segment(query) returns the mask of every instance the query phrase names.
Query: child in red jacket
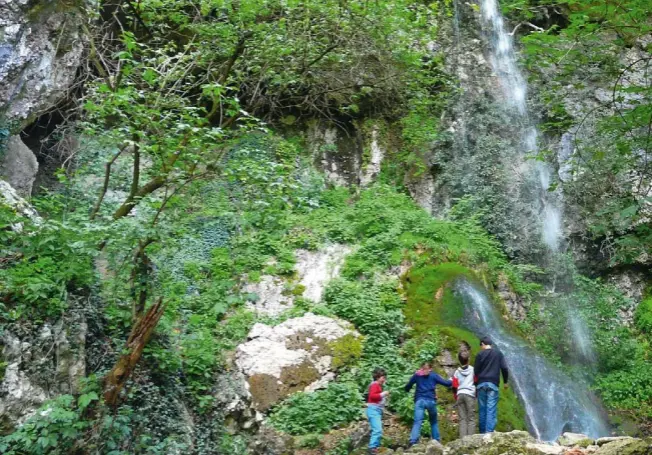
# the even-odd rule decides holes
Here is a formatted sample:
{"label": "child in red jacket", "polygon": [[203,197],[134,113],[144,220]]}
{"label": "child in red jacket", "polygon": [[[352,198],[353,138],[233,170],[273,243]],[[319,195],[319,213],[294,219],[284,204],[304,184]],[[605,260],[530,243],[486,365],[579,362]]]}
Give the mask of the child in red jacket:
{"label": "child in red jacket", "polygon": [[367,407],[367,416],[371,430],[369,449],[369,454],[377,454],[380,444],[382,436],[382,418],[383,410],[389,391],[383,391],[383,386],[386,381],[386,371],[380,368],[376,368],[373,372],[373,381],[370,385],[368,390]]}

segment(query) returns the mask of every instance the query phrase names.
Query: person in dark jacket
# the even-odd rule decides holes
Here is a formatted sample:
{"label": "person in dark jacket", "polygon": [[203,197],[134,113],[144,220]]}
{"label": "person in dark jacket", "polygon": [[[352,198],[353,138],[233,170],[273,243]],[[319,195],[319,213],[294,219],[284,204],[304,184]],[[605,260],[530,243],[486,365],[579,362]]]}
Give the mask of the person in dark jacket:
{"label": "person in dark jacket", "polygon": [[494,431],[497,423],[497,408],[499,397],[500,376],[502,372],[504,386],[507,390],[509,374],[507,365],[503,354],[498,350],[493,347],[491,338],[487,336],[480,340],[481,351],[476,357],[474,367],[474,371],[476,378],[479,418],[479,427],[480,433],[489,433]]}
{"label": "person in dark jacket", "polygon": [[405,391],[409,392],[414,385],[416,384],[415,399],[414,422],[410,437],[410,445],[416,444],[419,440],[421,428],[425,415],[427,409],[431,430],[431,438],[440,442],[440,435],[438,425],[436,402],[436,385],[439,384],[449,388],[452,386],[452,381],[444,379],[440,376],[432,371],[431,365],[428,361],[422,364],[421,369],[417,370],[405,386]]}

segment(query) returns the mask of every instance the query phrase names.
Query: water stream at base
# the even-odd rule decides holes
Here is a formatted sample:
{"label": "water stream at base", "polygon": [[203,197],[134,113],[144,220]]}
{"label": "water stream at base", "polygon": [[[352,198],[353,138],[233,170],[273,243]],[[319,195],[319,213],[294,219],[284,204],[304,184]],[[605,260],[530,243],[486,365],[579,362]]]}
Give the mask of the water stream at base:
{"label": "water stream at base", "polygon": [[464,279],[456,281],[455,291],[464,303],[464,318],[461,324],[479,336],[490,335],[496,347],[504,353],[510,372],[510,383],[524,405],[527,415],[528,424],[533,435],[538,439],[546,441],[554,441],[561,433],[568,431],[586,434],[595,438],[610,434],[606,415],[596,398],[590,393],[588,386],[581,381],[568,375],[539,355],[523,341],[507,332],[497,311],[482,291]]}
{"label": "water stream at base", "polygon": [[[524,155],[535,154],[538,148],[538,132],[535,124],[528,115],[527,102],[527,83],[518,67],[511,34],[506,32],[504,20],[499,10],[498,0],[480,0],[482,29],[487,37],[491,65],[500,83],[505,98],[501,101],[517,123]],[[538,186],[529,203],[539,208],[539,221],[543,243],[547,246],[549,255],[558,255],[563,237],[563,213],[559,193],[549,191],[552,180],[553,171],[548,164],[537,160],[530,163],[530,170],[537,178]],[[567,316],[578,359],[592,366],[595,362],[596,357],[591,344],[590,332],[585,322],[574,308],[568,307]]]}

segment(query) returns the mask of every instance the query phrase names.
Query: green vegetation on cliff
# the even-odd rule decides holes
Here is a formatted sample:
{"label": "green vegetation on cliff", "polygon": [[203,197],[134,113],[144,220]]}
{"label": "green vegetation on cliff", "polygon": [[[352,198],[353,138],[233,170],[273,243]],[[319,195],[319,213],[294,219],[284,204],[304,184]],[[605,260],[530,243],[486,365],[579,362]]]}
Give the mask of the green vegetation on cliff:
{"label": "green vegetation on cliff", "polygon": [[[515,188],[511,171],[498,165],[510,140],[484,134],[505,122],[487,99],[465,108],[478,110],[480,122],[476,155],[440,159],[450,135],[440,127],[457,95],[446,54],[453,6],[450,1],[420,2],[405,0],[172,1],[142,0],[138,2],[102,2],[101,25],[89,35],[88,65],[80,73],[78,107],[63,128],[78,146],[58,170],[59,186],[30,200],[42,218],[34,221],[0,205],[0,334],[6,359],[0,359],[0,380],[18,369],[53,396],[20,427],[17,416],[0,416],[0,452],[15,455],[244,454],[250,434],[224,415],[234,352],[256,322],[272,324],[310,311],[351,321],[364,338],[345,337],[329,346],[337,379],[321,391],[294,394],[271,410],[269,422],[283,432],[301,436],[305,447],[319,446],[323,434],[361,418],[361,398],[375,366],[387,368],[393,421],[404,432],[412,420],[413,400],[401,388],[421,361],[434,359],[441,374],[464,340],[477,352],[477,337],[461,327],[462,306],[450,285],[461,275],[484,286],[505,318],[513,317],[497,296],[501,286],[513,295],[523,317],[508,328],[572,375],[589,376],[606,405],[648,431],[652,416],[652,374],[649,369],[652,301],[648,291],[638,308],[609,282],[585,277],[566,255],[543,267],[526,264],[511,236],[521,229],[500,190]],[[504,10],[521,24],[517,31],[546,29],[523,37],[525,59],[541,89],[544,131],[553,138],[576,126],[568,90],[579,93],[592,83],[610,90],[590,137],[577,139],[568,181],[551,183],[563,187],[568,203],[580,207],[577,238],[587,232],[611,265],[648,267],[651,248],[649,138],[651,114],[647,56],[635,56],[629,67],[618,58],[625,52],[650,53],[648,8],[646,0],[628,0],[615,6],[600,1],[505,1]],[[357,144],[375,133],[386,154],[374,184],[344,188],[325,177],[322,150],[315,152],[309,130],[323,120],[361,149],[361,173],[372,161],[370,144]],[[353,247],[339,274],[327,286],[320,304],[306,299],[295,269],[297,249],[314,251],[335,243]],[[259,282],[266,275],[284,279],[283,295],[294,298],[294,307],[274,319],[254,314],[247,304],[261,297],[245,291],[245,284]],[[595,370],[574,363],[567,311],[570,302],[591,330],[596,354]],[[452,207],[435,219],[415,204],[407,189],[424,177],[433,177],[436,192]],[[511,391],[500,402],[499,430],[524,429],[524,410]],[[439,390],[443,441],[456,438],[451,393]],[[85,368],[69,375],[76,354],[83,358]],[[325,151],[344,153],[334,141]],[[482,166],[482,176],[468,173],[473,166]],[[536,159],[553,159],[547,151]]]}

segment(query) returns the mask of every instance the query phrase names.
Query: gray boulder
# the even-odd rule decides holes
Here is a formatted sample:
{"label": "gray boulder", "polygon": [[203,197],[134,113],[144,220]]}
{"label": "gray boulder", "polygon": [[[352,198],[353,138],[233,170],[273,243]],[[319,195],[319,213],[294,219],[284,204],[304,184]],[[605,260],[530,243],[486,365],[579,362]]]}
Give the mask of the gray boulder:
{"label": "gray boulder", "polygon": [[15,135],[10,137],[5,144],[4,151],[0,150],[0,177],[8,182],[16,191],[21,197],[27,198],[31,195],[33,182],[34,182],[38,169],[38,163],[32,151],[24,144],[19,136]]}

